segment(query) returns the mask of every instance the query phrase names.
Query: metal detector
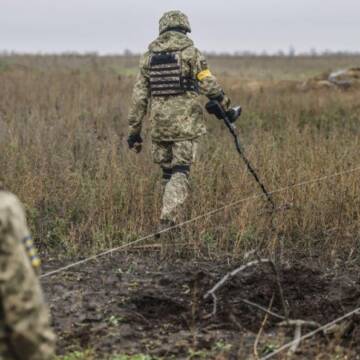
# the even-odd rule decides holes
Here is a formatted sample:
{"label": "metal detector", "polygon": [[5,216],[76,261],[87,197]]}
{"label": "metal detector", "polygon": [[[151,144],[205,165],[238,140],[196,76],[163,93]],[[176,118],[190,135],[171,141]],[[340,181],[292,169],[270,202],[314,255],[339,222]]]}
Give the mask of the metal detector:
{"label": "metal detector", "polygon": [[206,105],[206,109],[208,113],[216,116],[219,120],[223,120],[225,124],[234,138],[236,148],[242,159],[245,163],[248,170],[253,176],[263,192],[271,206],[272,210],[275,210],[276,208],[275,204],[271,195],[267,190],[264,185],[261,181],[255,170],[246,156],[241,144],[238,134],[236,132],[236,128],[234,122],[241,116],[242,110],[240,106],[232,108],[226,112],[218,100],[210,100]]}

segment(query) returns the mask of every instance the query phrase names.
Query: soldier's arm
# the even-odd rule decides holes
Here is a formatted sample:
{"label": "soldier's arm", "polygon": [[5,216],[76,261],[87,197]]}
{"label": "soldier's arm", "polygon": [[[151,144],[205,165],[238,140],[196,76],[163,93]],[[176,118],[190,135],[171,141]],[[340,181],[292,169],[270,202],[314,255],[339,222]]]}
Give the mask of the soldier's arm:
{"label": "soldier's arm", "polygon": [[15,196],[8,194],[1,194],[0,219],[1,234],[0,251],[0,295],[3,320],[7,331],[6,337],[8,347],[16,359],[25,360],[46,360],[54,358],[55,338],[50,326],[50,315],[44,301],[40,284],[29,258],[22,243],[22,239],[29,234],[26,223],[24,212],[20,203]]}
{"label": "soldier's arm", "polygon": [[150,95],[149,80],[146,74],[145,68],[147,60],[147,55],[145,54],[140,61],[140,70],[137,76],[133,92],[132,98],[131,105],[128,117],[129,129],[129,135],[137,135],[141,133],[142,123],[147,111]]}
{"label": "soldier's arm", "polygon": [[215,99],[219,101],[224,107],[226,109],[230,107],[230,100],[225,94],[222,88],[215,77],[210,70],[207,62],[203,54],[197,49],[195,49],[195,59],[194,74],[198,82],[201,94],[206,96],[211,99]]}

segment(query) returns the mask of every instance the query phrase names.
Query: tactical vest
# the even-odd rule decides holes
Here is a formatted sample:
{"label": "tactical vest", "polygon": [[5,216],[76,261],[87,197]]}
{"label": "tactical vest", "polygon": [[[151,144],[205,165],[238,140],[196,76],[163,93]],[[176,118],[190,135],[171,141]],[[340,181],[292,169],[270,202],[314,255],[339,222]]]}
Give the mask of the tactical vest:
{"label": "tactical vest", "polygon": [[164,52],[160,53],[154,53],[150,58],[149,70],[150,78],[150,88],[151,96],[155,97],[158,96],[174,96],[186,93],[187,91],[198,92],[198,85],[196,80],[192,78],[182,76],[181,59],[181,54],[174,52]]}

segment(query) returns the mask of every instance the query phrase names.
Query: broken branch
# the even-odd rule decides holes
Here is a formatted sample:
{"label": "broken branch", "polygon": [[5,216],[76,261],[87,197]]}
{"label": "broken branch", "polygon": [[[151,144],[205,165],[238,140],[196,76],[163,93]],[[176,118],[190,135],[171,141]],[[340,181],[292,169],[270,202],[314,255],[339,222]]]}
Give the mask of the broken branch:
{"label": "broken branch", "polygon": [[239,267],[228,273],[211,289],[204,295],[204,299],[206,299],[210,296],[214,296],[212,295],[218,290],[230,279],[231,279],[239,273],[249,268],[259,264],[262,263],[269,263],[272,261],[268,259],[261,259],[259,260],[253,261]]}

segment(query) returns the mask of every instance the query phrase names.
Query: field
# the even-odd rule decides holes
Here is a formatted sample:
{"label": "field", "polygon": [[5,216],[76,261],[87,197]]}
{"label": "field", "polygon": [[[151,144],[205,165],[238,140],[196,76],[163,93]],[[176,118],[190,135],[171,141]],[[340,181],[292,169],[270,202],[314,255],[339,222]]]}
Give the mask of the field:
{"label": "field", "polygon": [[[190,223],[183,227],[176,244],[177,257],[170,260],[160,260],[158,240],[150,239],[125,252],[121,251],[43,280],[59,339],[59,353],[63,359],[245,359],[260,358],[294,337],[294,328],[282,328],[277,325],[281,320],[242,301],[251,301],[282,316],[324,324],[359,306],[360,290],[359,268],[360,214],[360,121],[359,86],[345,90],[335,89],[304,88],[303,82],[318,75],[359,64],[360,56],[334,55],[313,57],[246,57],[210,56],[209,63],[234,103],[243,105],[244,113],[238,123],[239,133],[247,154],[279,206],[291,204],[289,209],[270,214],[255,182],[245,169],[224,126],[214,118],[206,116],[209,133],[201,142],[200,158],[192,170],[192,194],[186,205],[182,220],[191,219],[239,200],[237,205]],[[69,54],[60,56],[0,55],[0,179],[25,202],[32,233],[43,256],[45,272],[108,249],[123,245],[155,231],[161,202],[159,169],[152,164],[148,121],[144,129],[145,144],[143,152],[137,156],[126,148],[127,115],[138,57],[102,56]],[[356,359],[360,350],[357,340],[360,334],[359,319],[357,314],[327,332],[302,342],[292,359]],[[274,266],[258,264],[229,280],[217,295],[218,309],[211,317],[212,301],[203,295],[230,270],[259,257],[273,260]]]}

